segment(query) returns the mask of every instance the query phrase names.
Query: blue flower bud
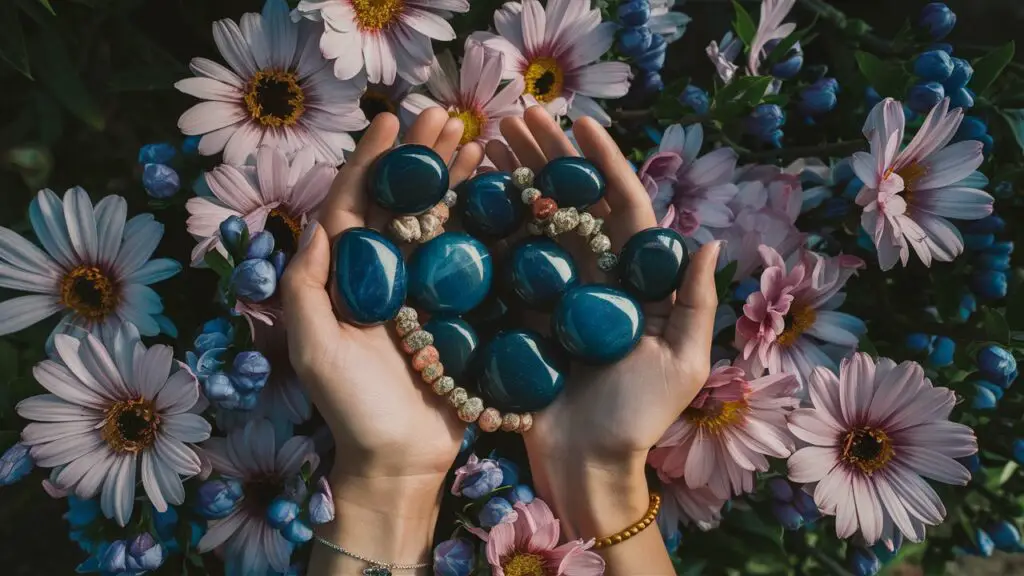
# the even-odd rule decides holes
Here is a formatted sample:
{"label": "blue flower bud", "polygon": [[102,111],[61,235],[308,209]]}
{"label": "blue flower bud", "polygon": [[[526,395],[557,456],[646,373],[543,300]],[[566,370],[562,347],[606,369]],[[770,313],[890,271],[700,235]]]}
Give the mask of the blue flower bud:
{"label": "blue flower bud", "polygon": [[237,297],[254,302],[261,302],[273,296],[277,287],[277,274],[275,268],[269,261],[261,259],[248,259],[241,262],[234,270],[231,277],[231,285],[234,292]]}
{"label": "blue flower bud", "polygon": [[256,350],[238,352],[233,362],[233,369],[230,375],[232,383],[240,393],[245,394],[260,391],[266,383],[272,369],[270,362],[264,355]]}
{"label": "blue flower bud", "polygon": [[859,178],[853,177],[846,186],[843,191],[842,197],[852,202],[863,188],[864,186],[863,182]]}
{"label": "blue flower bud", "polygon": [[185,137],[180,147],[182,153],[189,155],[194,155],[198,153],[198,148],[201,136],[194,135]]}
{"label": "blue flower bud", "polygon": [[8,448],[0,458],[0,486],[6,486],[17,482],[30,473],[34,466],[34,462],[29,452],[29,447],[19,442]]}
{"label": "blue flower bud", "polygon": [[928,359],[930,365],[937,368],[952,365],[955,351],[955,341],[945,336],[939,336],[934,341],[932,350]]}
{"label": "blue flower bud", "polygon": [[1009,255],[1013,253],[1014,247],[1014,243],[1011,241],[1004,241],[1000,242],[994,242],[985,249],[988,254]]}
{"label": "blue flower bud", "polygon": [[502,485],[502,469],[494,467],[489,467],[466,477],[462,485],[461,492],[462,497],[473,499],[479,498],[493,491]]}
{"label": "blue flower bud", "polygon": [[948,43],[937,42],[929,46],[929,50],[939,50],[944,52],[949,55],[953,55],[953,46]]}
{"label": "blue flower bud", "polygon": [[311,528],[306,523],[299,519],[295,519],[288,524],[281,530],[282,536],[290,542],[294,544],[301,544],[310,541],[313,537],[313,533]]}
{"label": "blue flower bud", "polygon": [[478,518],[480,525],[485,528],[491,528],[503,522],[507,518],[511,521],[510,515],[515,514],[512,504],[503,497],[497,496],[490,499],[482,508],[479,513]]}
{"label": "blue flower bud", "polygon": [[988,133],[988,127],[984,120],[974,116],[965,116],[954,136],[954,141],[977,140]]}
{"label": "blue flower bud", "polygon": [[947,91],[952,92],[956,89],[966,87],[973,75],[974,71],[972,65],[966,60],[959,58],[952,58],[953,70],[949,78],[943,84]]}
{"label": "blue flower bud", "polygon": [[911,333],[907,335],[905,342],[905,347],[912,352],[922,352],[928,350],[931,344],[931,336],[921,333]]}
{"label": "blue flower bud", "polygon": [[264,230],[253,235],[250,239],[249,245],[246,252],[246,259],[267,259],[273,251],[275,246],[274,235],[268,231]]}
{"label": "blue flower bud", "polygon": [[1012,383],[1011,377],[1015,376],[1017,372],[1017,364],[1013,354],[998,345],[990,344],[978,351],[976,359],[978,367],[987,380],[1006,388]]}
{"label": "blue flower bud", "polygon": [[335,511],[333,500],[327,495],[318,491],[311,496],[308,506],[310,519],[313,524],[322,524],[330,522],[334,519]]}
{"label": "blue flower bud", "polygon": [[238,216],[230,216],[221,223],[219,227],[219,232],[222,242],[227,250],[232,254],[240,254],[243,248],[241,245],[243,237],[248,235],[248,228],[245,220]]}
{"label": "blue flower bud", "polygon": [[1001,400],[1005,393],[1005,389],[998,385],[992,382],[985,380],[978,380],[973,383],[976,385],[987,389],[991,391],[997,400]]}
{"label": "blue flower bud", "polygon": [[100,559],[100,570],[104,572],[111,572],[117,574],[123,572],[127,569],[126,561],[127,553],[127,547],[125,541],[121,540],[115,540],[107,548]]}
{"label": "blue flower bud", "polygon": [[919,26],[927,31],[930,36],[935,40],[940,40],[949,34],[955,26],[957,19],[955,14],[946,4],[939,2],[932,2],[923,7],[918,22]]}
{"label": "blue flower bud", "polygon": [[855,576],[875,576],[881,569],[881,564],[879,560],[871,549],[850,545],[847,549],[847,564],[851,572]]}
{"label": "blue flower bud", "polygon": [[463,539],[454,539],[444,541],[437,545],[433,552],[434,576],[469,576],[475,564],[475,552],[473,543]]}
{"label": "blue flower bud", "polygon": [[654,36],[649,28],[645,26],[627,27],[620,31],[618,37],[618,47],[620,52],[629,57],[637,57],[651,47]]}
{"label": "blue flower bud", "polygon": [[942,84],[935,82],[923,82],[915,85],[910,89],[907,100],[907,104],[912,111],[919,113],[926,114],[945,97],[945,91]]}
{"label": "blue flower bud", "polygon": [[834,109],[837,103],[837,94],[839,90],[838,82],[833,78],[826,77],[819,80],[800,91],[799,111],[806,116],[819,116],[828,112]]}
{"label": "blue flower bud", "polygon": [[667,43],[663,36],[657,34],[653,36],[649,47],[640,54],[634,57],[634,62],[637,67],[648,72],[659,71],[663,68],[664,64],[667,47]]}
{"label": "blue flower bud", "polygon": [[779,477],[775,477],[767,481],[767,486],[773,499],[783,502],[791,502],[794,496],[794,492],[791,485],[786,479]]}
{"label": "blue flower bud", "polygon": [[535,499],[535,495],[531,487],[525,484],[519,484],[510,492],[509,497],[513,503],[521,502],[524,504],[529,504]]}
{"label": "blue flower bud", "polygon": [[868,86],[865,90],[866,105],[869,109],[874,107],[877,104],[883,100],[881,96],[872,86]]}
{"label": "blue flower bud", "polygon": [[617,15],[619,22],[626,26],[641,26],[647,23],[651,15],[651,8],[647,0],[633,0],[620,4],[617,9]]}
{"label": "blue flower bud", "polygon": [[474,423],[466,428],[460,446],[460,454],[470,449],[475,443],[479,434],[479,427]]}
{"label": "blue flower bud", "polygon": [[[799,42],[796,42],[777,63],[772,66],[771,71],[771,75],[777,78],[786,80],[794,78],[800,71],[803,65],[804,58],[802,48]],[[771,55],[782,39],[775,39],[768,42],[764,45],[765,54]]]}
{"label": "blue flower bud", "polygon": [[238,501],[243,495],[243,487],[237,480],[224,478],[226,479],[210,480],[200,485],[197,492],[196,511],[206,519],[218,519],[226,517],[234,508]]}
{"label": "blue flower bud", "polygon": [[258,403],[260,396],[258,393],[248,393],[246,394],[239,394],[237,402],[235,405],[222,404],[221,407],[226,409],[244,411],[250,411],[254,409]]}
{"label": "blue flower bud", "polygon": [[282,497],[276,497],[270,504],[267,509],[266,514],[267,521],[273,528],[282,529],[298,517],[300,510],[299,505],[295,502]]}
{"label": "blue flower bud", "polygon": [[180,179],[178,174],[172,167],[162,164],[151,163],[144,166],[142,179],[143,185],[148,195],[153,198],[160,199],[165,199],[174,196],[180,188]]}
{"label": "blue flower bud", "polygon": [[914,74],[926,80],[940,82],[947,80],[953,71],[953,63],[951,57],[945,51],[937,50],[931,50],[918,55],[914,62]]}
{"label": "blue flower bud", "polygon": [[1005,228],[1006,223],[1001,217],[995,214],[990,214],[989,216],[976,220],[961,223],[961,228],[964,232],[973,233],[1001,233]]}
{"label": "blue flower bud", "polygon": [[978,251],[983,250],[991,246],[994,242],[995,238],[993,234],[989,233],[990,234],[963,234],[964,245],[969,250],[973,250]]}
{"label": "blue flower bud", "polygon": [[173,160],[177,152],[173,145],[165,142],[153,143],[142,146],[139,150],[137,162],[142,165],[149,164],[168,164]]}
{"label": "blue flower bud", "polygon": [[707,114],[710,108],[710,99],[707,93],[699,87],[689,83],[683,90],[679,98],[680,102],[690,107],[698,114]]}
{"label": "blue flower bud", "polygon": [[513,461],[503,458],[498,458],[497,462],[502,474],[501,486],[514,486],[519,484],[519,466]]}
{"label": "blue flower bud", "polygon": [[974,263],[978,268],[1005,272],[1010,269],[1010,257],[1005,255],[986,253],[980,253],[974,259]]}
{"label": "blue flower bud", "polygon": [[653,71],[642,71],[638,78],[635,78],[633,84],[640,93],[645,95],[656,94],[660,92],[664,89],[664,83],[660,73]]}
{"label": "blue flower bud", "polygon": [[230,321],[222,317],[218,317],[203,324],[202,331],[193,341],[193,346],[197,355],[201,356],[206,352],[212,349],[228,347],[234,338],[234,331]]}
{"label": "blue flower bud", "polygon": [[760,283],[759,279],[749,277],[739,281],[734,291],[733,295],[736,300],[744,303],[750,295],[756,292],[760,291]]}
{"label": "blue flower bud", "polygon": [[208,375],[203,385],[203,389],[205,394],[211,402],[218,403],[224,401],[237,401],[238,392],[228,375],[222,372],[216,372]]}
{"label": "blue flower bud", "polygon": [[995,409],[997,405],[998,400],[991,390],[978,384],[975,384],[975,393],[971,404],[972,409],[982,411]]}
{"label": "blue flower bud", "polygon": [[986,530],[990,537],[995,547],[1000,550],[1008,552],[1019,552],[1024,551],[1024,546],[1021,545],[1021,535],[1016,525],[1006,520],[991,524]]}
{"label": "blue flower bud", "polygon": [[961,322],[967,322],[971,316],[977,309],[977,302],[972,292],[967,292],[962,295],[957,312],[957,319]]}
{"label": "blue flower bud", "polygon": [[772,511],[778,521],[786,530],[795,531],[800,529],[804,523],[804,517],[798,512],[794,506],[788,503],[777,500],[772,500],[771,505]]}
{"label": "blue flower bud", "polygon": [[754,110],[744,121],[747,133],[766,143],[770,143],[776,147],[781,147],[782,133],[780,129],[786,122],[786,114],[777,104],[760,104]]}
{"label": "blue flower bud", "polygon": [[794,490],[793,505],[808,523],[816,521],[822,517],[821,513],[811,494],[801,489]]}
{"label": "blue flower bud", "polygon": [[994,543],[988,533],[977,527],[974,534],[975,543],[976,545],[974,551],[978,556],[985,557],[989,557],[992,555],[994,548]]}
{"label": "blue flower bud", "polygon": [[195,360],[194,365],[190,362],[190,365],[193,369],[201,383],[205,385],[205,381],[210,375],[220,371],[224,363],[223,358],[228,348],[213,348],[205,352]]}
{"label": "blue flower bud", "polygon": [[150,533],[146,532],[138,535],[131,541],[127,548],[126,566],[127,570],[136,572],[151,571],[158,569],[164,563],[164,550],[160,543],[156,541]]}
{"label": "blue flower bud", "polygon": [[283,274],[288,261],[288,255],[279,249],[271,254],[269,260],[274,267],[276,273],[279,280]]}
{"label": "blue flower bud", "polygon": [[[960,108],[966,110],[973,108],[975,102],[973,91],[965,87],[961,87],[954,90],[950,90],[948,94],[950,98],[950,109]],[[980,138],[983,139],[984,135]]]}
{"label": "blue flower bud", "polygon": [[1005,273],[997,270],[977,270],[972,274],[971,281],[971,288],[979,297],[990,300],[997,300],[1005,297],[1007,293],[1007,278]]}

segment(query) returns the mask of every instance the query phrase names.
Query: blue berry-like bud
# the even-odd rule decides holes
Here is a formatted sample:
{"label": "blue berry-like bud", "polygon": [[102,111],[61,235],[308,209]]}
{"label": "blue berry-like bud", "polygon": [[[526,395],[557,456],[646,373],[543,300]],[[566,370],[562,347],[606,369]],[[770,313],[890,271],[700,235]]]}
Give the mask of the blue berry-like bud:
{"label": "blue berry-like bud", "polygon": [[1011,241],[1003,241],[1001,242],[995,242],[988,246],[985,250],[987,253],[1001,255],[1009,255],[1013,253],[1014,247],[1014,243]]}
{"label": "blue berry-like bud", "polygon": [[992,555],[994,548],[994,543],[988,533],[978,527],[975,531],[974,536],[976,546],[974,550],[978,556],[985,557],[989,557]]}
{"label": "blue berry-like bud", "polygon": [[501,468],[495,466],[491,467],[487,467],[476,473],[470,475],[465,478],[461,488],[461,495],[467,498],[474,499],[479,498],[493,491],[503,485],[503,474]]}
{"label": "blue berry-like bud", "polygon": [[1021,535],[1019,530],[1015,524],[1005,520],[990,525],[986,530],[990,537],[995,547],[1000,550],[1008,552],[1019,552],[1024,551],[1024,546],[1021,545]]}
{"label": "blue berry-like bud", "polygon": [[826,77],[801,90],[800,95],[799,109],[802,114],[813,117],[822,115],[834,109],[837,103],[837,94],[839,90],[838,82],[834,78]]}
{"label": "blue berry-like bud", "polygon": [[997,345],[989,344],[978,351],[976,359],[978,367],[987,380],[1006,388],[1011,384],[1017,373],[1017,363],[1011,352]]}
{"label": "blue berry-like bud", "polygon": [[994,393],[990,389],[979,384],[975,384],[975,393],[972,402],[972,408],[979,411],[992,410],[996,408],[998,401]]}
{"label": "blue berry-like bud", "polygon": [[984,250],[993,245],[995,238],[993,234],[989,233],[987,234],[963,234],[964,245],[969,250],[979,251]]}
{"label": "blue berry-like bud", "polygon": [[881,564],[879,560],[871,549],[850,545],[847,550],[847,565],[854,576],[875,576],[881,569]]}
{"label": "blue berry-like bud", "polygon": [[281,532],[285,539],[294,544],[302,544],[309,541],[313,538],[313,534],[312,530],[306,523],[299,519],[295,519],[284,527]]}
{"label": "blue berry-like bud", "polygon": [[177,152],[173,145],[165,142],[146,144],[139,149],[138,158],[138,163],[142,165],[149,164],[168,164],[173,160]]}
{"label": "blue berry-like bud", "polygon": [[773,499],[783,502],[791,502],[794,496],[794,492],[791,485],[786,479],[780,477],[776,477],[768,480],[767,485]]}
{"label": "blue berry-like bud", "polygon": [[949,78],[953,71],[953,63],[949,54],[944,51],[938,50],[930,50],[919,55],[914,62],[914,73],[918,76],[929,81],[943,82]]}
{"label": "blue berry-like bud", "polygon": [[931,353],[929,355],[929,364],[935,368],[950,366],[953,362],[953,358],[955,351],[955,341],[945,336],[940,336],[935,339]]}
{"label": "blue berry-like bud", "polygon": [[277,274],[274,267],[269,261],[262,259],[250,259],[242,261],[234,270],[231,279],[231,285],[235,295],[240,298],[254,302],[261,302],[273,296],[277,287]]}
{"label": "blue berry-like bud", "polygon": [[948,43],[937,42],[929,46],[929,50],[939,50],[944,52],[951,56],[952,56],[953,52],[953,46]]}
{"label": "blue berry-like bud", "polygon": [[977,475],[981,470],[980,456],[976,453],[962,458],[958,458],[957,461],[965,467],[973,475]]}
{"label": "blue berry-like bud", "polygon": [[100,559],[100,570],[104,572],[109,572],[117,574],[124,572],[127,568],[126,560],[127,558],[127,546],[125,540],[115,540],[107,548]]}
{"label": "blue berry-like bud", "polygon": [[31,472],[34,466],[34,462],[29,452],[29,447],[19,441],[6,450],[0,458],[0,486],[6,486],[17,482],[23,478]]}
{"label": "blue berry-like bud", "polygon": [[222,372],[216,372],[208,375],[204,383],[204,393],[211,401],[215,402],[236,399],[237,393],[231,380],[228,375]]}
{"label": "blue berry-like bud", "polygon": [[293,521],[298,517],[300,510],[299,505],[295,502],[282,497],[276,497],[268,507],[266,513],[267,522],[273,527],[277,529],[282,529]]}
{"label": "blue berry-like bud", "polygon": [[238,216],[230,216],[221,223],[219,227],[219,231],[222,242],[230,254],[239,254],[243,248],[241,244],[244,236],[248,234],[248,228],[244,219]]}
{"label": "blue berry-like bud", "polygon": [[475,548],[472,542],[464,539],[453,539],[444,541],[437,545],[433,552],[433,567],[435,576],[469,576],[473,569],[475,562]]}
{"label": "blue berry-like bud", "polygon": [[634,80],[634,86],[643,94],[647,95],[660,93],[664,88],[664,82],[659,72],[655,71],[642,71],[638,78]]}
{"label": "blue berry-like bud", "polygon": [[689,84],[683,90],[679,98],[682,103],[690,107],[698,114],[707,114],[710,108],[710,99],[706,91],[695,85]]}
{"label": "blue berry-like bud", "polygon": [[511,522],[515,518],[509,516],[516,514],[510,502],[503,497],[497,496],[491,499],[484,505],[479,513],[478,519],[482,527],[487,528],[491,528],[507,520]]}
{"label": "blue berry-like bud", "polygon": [[639,55],[633,58],[635,65],[642,70],[650,72],[660,71],[664,65],[667,47],[667,43],[663,36],[656,34],[652,37],[650,46]]}
{"label": "blue berry-like bud", "polygon": [[[974,93],[968,88],[963,87],[949,91],[948,95],[950,99],[950,109],[960,108],[964,110],[968,110],[974,107]],[[984,136],[978,139],[984,141]]]}
{"label": "blue berry-like bud", "polygon": [[927,113],[945,97],[945,91],[942,84],[935,82],[923,82],[915,85],[911,88],[908,97],[907,104],[912,111],[923,114]]}
{"label": "blue berry-like bud", "polygon": [[268,231],[264,230],[253,235],[250,239],[249,245],[246,252],[246,259],[267,259],[273,251],[275,246],[275,242],[273,234]]}
{"label": "blue berry-like bud", "polygon": [[946,4],[939,2],[932,2],[923,7],[918,22],[919,26],[926,30],[933,40],[940,40],[949,34],[955,26],[957,20],[956,15]]}
{"label": "blue berry-like bud", "polygon": [[954,141],[958,142],[968,140],[979,140],[984,136],[988,134],[988,125],[981,119],[974,116],[965,116],[954,136]]}
{"label": "blue berry-like bud", "polygon": [[[785,80],[794,78],[800,71],[803,65],[804,59],[802,48],[797,41],[778,62],[771,67],[771,75],[777,78]],[[766,54],[771,55],[774,49],[781,43],[780,39],[770,41],[765,44],[764,49]]]}
{"label": "blue berry-like bud", "polygon": [[962,231],[970,233],[1001,233],[1005,228],[1006,223],[1001,217],[995,214],[991,214],[978,220],[969,221],[962,223]]}
{"label": "blue berry-like bud", "polygon": [[997,183],[993,190],[993,194],[996,198],[1003,199],[1009,198],[1013,195],[1014,191],[1012,182],[1003,180]]}
{"label": "blue berry-like bud", "polygon": [[264,387],[271,372],[271,364],[264,355],[257,351],[252,350],[239,352],[233,360],[233,369],[230,376],[235,388],[241,393],[246,394],[260,391]]}
{"label": "blue berry-like bud", "polygon": [[620,4],[617,9],[617,16],[619,21],[625,26],[641,26],[647,24],[651,14],[651,8],[648,0],[633,0]]}
{"label": "blue berry-like bud", "polygon": [[974,294],[968,291],[962,295],[957,312],[957,319],[961,322],[967,322],[971,316],[977,309],[977,304]]}
{"label": "blue berry-like bud", "polygon": [[269,260],[274,267],[276,273],[279,281],[283,273],[288,261],[288,255],[279,249],[271,254]]}
{"label": "blue berry-like bud", "polygon": [[974,260],[975,265],[979,268],[1007,272],[1010,268],[1010,257],[1005,255],[986,253],[981,253],[976,256]]}
{"label": "blue berry-like bud", "polygon": [[205,482],[199,486],[197,493],[196,509],[199,514],[207,519],[218,519],[226,517],[234,508],[238,501],[243,495],[242,485],[235,479],[218,479]]}
{"label": "blue berry-like bud", "polygon": [[1005,392],[1004,388],[992,382],[985,380],[977,380],[975,383],[976,386],[982,387],[992,392],[995,397],[997,401],[1002,399]]}
{"label": "blue berry-like bud", "polygon": [[972,274],[971,281],[971,288],[973,292],[983,299],[993,300],[997,300],[1005,297],[1007,293],[1007,277],[1005,273],[997,270],[977,270]]}
{"label": "blue berry-like bud", "polygon": [[188,155],[196,155],[198,152],[198,147],[202,136],[194,135],[185,137],[180,147],[182,153]]}
{"label": "blue berry-like bud", "polygon": [[520,502],[528,504],[535,499],[535,495],[531,487],[525,484],[519,484],[513,489],[509,495],[509,497],[513,503]]}
{"label": "blue berry-like bud", "polygon": [[171,167],[167,165],[154,163],[144,165],[142,180],[143,185],[149,196],[156,199],[165,199],[174,196],[180,188],[180,178],[177,172]]}
{"label": "blue berry-like bud", "polygon": [[162,546],[150,533],[146,532],[138,535],[132,539],[127,548],[126,567],[128,571],[138,573],[156,570],[163,564],[165,554]]}
{"label": "blue berry-like bud", "polygon": [[943,83],[946,89],[951,92],[958,88],[966,87],[973,75],[974,71],[972,65],[967,60],[959,58],[952,58],[953,70],[949,78]]}
{"label": "blue berry-like bud", "polygon": [[757,106],[751,114],[744,120],[747,133],[766,143],[770,143],[776,147],[781,147],[782,133],[780,129],[786,122],[785,112],[776,104],[762,104]]}
{"label": "blue berry-like bud", "polygon": [[908,350],[912,352],[923,352],[930,349],[931,343],[931,336],[921,333],[911,333],[906,336],[905,345]]}
{"label": "blue berry-like bud", "polygon": [[794,506],[788,503],[777,500],[772,500],[771,505],[772,511],[779,523],[787,530],[793,531],[798,530],[804,525],[804,518]]}
{"label": "blue berry-like bud", "polygon": [[821,518],[822,515],[811,494],[801,489],[798,489],[794,491],[793,505],[801,514],[806,522],[813,522]]}
{"label": "blue berry-like bud", "polygon": [[649,28],[645,26],[629,27],[620,31],[617,42],[618,42],[619,51],[626,55],[634,58],[639,56],[651,47],[654,36]]}

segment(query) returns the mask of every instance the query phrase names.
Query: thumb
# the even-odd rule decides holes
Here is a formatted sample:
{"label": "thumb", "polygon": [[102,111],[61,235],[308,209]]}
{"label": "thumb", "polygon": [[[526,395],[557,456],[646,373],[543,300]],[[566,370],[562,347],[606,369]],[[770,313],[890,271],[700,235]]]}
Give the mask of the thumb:
{"label": "thumb", "polygon": [[710,363],[710,353],[715,318],[718,302],[715,281],[715,271],[722,241],[715,241],[704,246],[698,251],[686,272],[677,295],[664,335],[665,340],[680,360],[694,366],[702,366]]}
{"label": "thumb", "polygon": [[323,343],[338,336],[339,328],[327,289],[330,266],[330,247],[326,233],[316,220],[310,220],[299,241],[300,247],[288,265],[282,278],[281,291],[290,357],[296,369],[301,371],[317,360]]}

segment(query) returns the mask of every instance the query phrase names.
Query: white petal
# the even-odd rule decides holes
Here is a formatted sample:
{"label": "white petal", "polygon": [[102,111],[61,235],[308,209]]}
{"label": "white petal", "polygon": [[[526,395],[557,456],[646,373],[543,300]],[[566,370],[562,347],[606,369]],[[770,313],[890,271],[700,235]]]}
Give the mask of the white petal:
{"label": "white petal", "polygon": [[123,280],[127,283],[132,283],[144,285],[152,284],[172,277],[179,273],[182,269],[182,265],[176,260],[168,258],[162,258],[147,262],[133,272],[127,275]]}
{"label": "white petal", "polygon": [[60,311],[61,307],[57,296],[47,295],[32,295],[17,297],[0,303],[0,335],[5,335],[19,331],[40,321]]}
{"label": "white petal", "polygon": [[40,243],[53,258],[66,269],[72,268],[78,263],[73,250],[66,223],[63,204],[54,192],[48,189],[38,191],[36,198],[30,203],[30,219],[32,227]]}
{"label": "white petal", "polygon": [[140,363],[139,358],[135,358],[133,379],[130,385],[141,394],[143,398],[151,400],[155,398],[167,382],[173,359],[173,349],[165,345],[155,345],[145,351]]}
{"label": "white petal", "polygon": [[251,78],[258,69],[250,48],[237,24],[233,21],[225,19],[213,23],[213,37],[218,49],[231,68],[242,78]]}
{"label": "white petal", "polygon": [[185,135],[196,135],[207,134],[239,123],[249,118],[247,110],[237,103],[214,101],[204,101],[195,105],[182,114],[178,122],[178,127]]}
{"label": "white petal", "polygon": [[162,422],[161,431],[183,442],[192,443],[205,441],[210,437],[211,429],[210,423],[204,418],[196,414],[185,413],[165,416]]}
{"label": "white petal", "polygon": [[99,421],[104,416],[101,412],[68,402],[53,394],[43,394],[24,399],[17,404],[16,410],[19,416],[26,419],[43,422]]}

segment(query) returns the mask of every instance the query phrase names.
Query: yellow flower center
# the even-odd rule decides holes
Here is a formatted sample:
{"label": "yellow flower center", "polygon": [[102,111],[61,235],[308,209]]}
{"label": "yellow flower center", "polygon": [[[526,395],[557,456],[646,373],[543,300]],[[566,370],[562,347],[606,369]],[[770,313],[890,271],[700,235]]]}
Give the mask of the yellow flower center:
{"label": "yellow flower center", "polygon": [[395,114],[397,109],[394,103],[385,93],[369,87],[364,93],[360,100],[360,107],[368,120],[371,120],[381,113],[387,112]]}
{"label": "yellow flower center", "polygon": [[60,284],[61,303],[81,316],[90,320],[97,321],[104,318],[116,310],[120,299],[116,283],[100,269],[94,266],[80,265],[66,274]]}
{"label": "yellow flower center", "polygon": [[891,461],[895,454],[891,440],[883,430],[866,427],[862,427],[849,431],[844,438],[841,459],[849,465],[855,466],[868,475],[883,468]]}
{"label": "yellow flower center", "polygon": [[274,236],[276,248],[288,253],[293,253],[297,248],[298,239],[302,231],[301,221],[279,208],[275,208],[270,211],[263,229],[269,232]]}
{"label": "yellow flower center", "polygon": [[122,452],[137,453],[151,446],[155,441],[161,418],[150,401],[140,398],[116,402],[108,409],[102,425],[101,436],[115,452]]}
{"label": "yellow flower center", "polygon": [[788,347],[794,344],[802,334],[814,324],[817,314],[816,310],[812,307],[794,302],[789,314],[785,318],[785,329],[777,338],[778,344],[783,347]]}
{"label": "yellow flower center", "polygon": [[504,560],[501,565],[504,572],[505,576],[547,576],[544,567],[543,560],[539,555],[524,553],[515,553]]}
{"label": "yellow flower center", "polygon": [[253,514],[260,517],[264,516],[271,503],[282,494],[285,488],[284,483],[279,476],[272,474],[261,474],[247,479],[243,485],[244,503],[245,507]]}
{"label": "yellow flower center", "polygon": [[530,62],[524,74],[526,87],[524,92],[532,95],[538,101],[544,103],[550,102],[562,94],[564,82],[564,74],[555,59],[550,57],[540,57]]}
{"label": "yellow flower center", "polygon": [[397,21],[404,10],[404,0],[349,0],[354,11],[357,24],[361,30],[376,32],[387,28]]}
{"label": "yellow flower center", "polygon": [[926,166],[918,163],[914,163],[901,169],[897,174],[903,179],[904,187],[903,196],[905,201],[910,205],[912,198],[912,194],[919,180],[926,175],[928,171]]}
{"label": "yellow flower center", "polygon": [[480,137],[483,127],[486,122],[486,117],[480,112],[473,110],[463,110],[454,108],[448,112],[450,118],[458,118],[463,122],[464,128],[463,134],[459,145],[464,145],[475,140]]}
{"label": "yellow flower center", "polygon": [[699,427],[703,431],[710,434],[716,434],[725,428],[737,425],[748,411],[748,405],[745,399],[721,402],[712,402],[701,408],[688,408],[684,411],[683,416]]}
{"label": "yellow flower center", "polygon": [[252,119],[267,127],[277,128],[295,125],[305,112],[304,102],[305,96],[295,72],[269,69],[259,71],[248,81],[244,94],[244,101]]}

